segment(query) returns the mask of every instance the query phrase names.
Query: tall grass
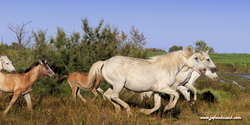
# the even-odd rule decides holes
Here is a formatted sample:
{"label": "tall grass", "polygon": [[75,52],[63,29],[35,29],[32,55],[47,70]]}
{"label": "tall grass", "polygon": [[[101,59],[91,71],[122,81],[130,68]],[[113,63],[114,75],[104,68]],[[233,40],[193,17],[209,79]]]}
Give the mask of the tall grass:
{"label": "tall grass", "polygon": [[[31,95],[34,111],[29,111],[23,97],[20,97],[5,117],[0,117],[0,124],[73,124],[116,124],[150,124],[204,124],[249,124],[250,116],[250,89],[249,91],[250,86],[246,86],[244,90],[229,82],[232,78],[241,84],[245,82],[241,77],[235,76],[220,75],[218,76],[227,83],[224,83],[219,81],[215,82],[205,77],[199,78],[195,84],[196,88],[201,91],[206,89],[210,92],[210,96],[215,97],[219,94],[223,93],[223,97],[218,97],[222,100],[217,102],[217,99],[212,100],[209,98],[208,93],[199,93],[198,100],[193,108],[189,106],[189,103],[185,101],[184,97],[181,95],[179,100],[175,108],[165,113],[162,113],[164,106],[168,104],[168,100],[169,96],[165,95],[162,96],[162,105],[159,110],[150,115],[145,115],[139,112],[140,108],[153,108],[154,104],[153,98],[145,100],[141,105],[139,101],[140,97],[138,93],[132,93],[129,91],[122,91],[120,95],[121,99],[128,103],[131,107],[133,114],[132,116],[128,116],[124,108],[120,114],[116,114],[112,104],[108,101],[104,101],[101,95],[96,100],[85,103],[78,99],[74,103],[70,98],[70,93],[66,93],[62,95],[52,96],[43,96],[36,94]],[[223,116],[228,117],[235,116],[243,118],[240,120],[216,120],[212,121],[204,120],[200,120],[200,117],[211,117],[215,115],[219,117]],[[7,106],[11,98],[11,95],[5,94],[0,100],[0,111],[3,112]],[[90,92],[80,91],[85,99],[90,100],[95,96]],[[63,85],[60,87],[64,87],[70,90],[69,86]]]}

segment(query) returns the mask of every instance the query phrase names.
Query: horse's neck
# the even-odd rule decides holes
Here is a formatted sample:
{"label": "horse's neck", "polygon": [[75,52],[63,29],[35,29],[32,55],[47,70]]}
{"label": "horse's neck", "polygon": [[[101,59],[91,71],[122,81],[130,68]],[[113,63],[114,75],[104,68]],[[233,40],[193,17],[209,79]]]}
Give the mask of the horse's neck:
{"label": "horse's neck", "polygon": [[172,75],[176,76],[178,73],[184,70],[185,70],[185,71],[189,69],[182,69],[185,67],[184,64],[180,64],[182,65],[179,65],[177,69],[175,69],[172,73]]}
{"label": "horse's neck", "polygon": [[30,72],[25,73],[25,76],[28,77],[30,83],[34,83],[41,75],[40,70],[40,66],[39,65],[37,66],[29,71]]}

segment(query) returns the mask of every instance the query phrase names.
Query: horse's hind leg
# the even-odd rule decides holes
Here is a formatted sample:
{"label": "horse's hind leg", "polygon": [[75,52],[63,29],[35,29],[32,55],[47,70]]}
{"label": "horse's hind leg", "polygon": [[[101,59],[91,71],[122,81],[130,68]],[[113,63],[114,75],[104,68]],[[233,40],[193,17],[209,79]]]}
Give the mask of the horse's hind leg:
{"label": "horse's hind leg", "polygon": [[106,97],[104,95],[104,91],[99,87],[98,86],[97,91],[98,91],[102,94],[104,101],[106,101]]}
{"label": "horse's hind leg", "polygon": [[28,108],[32,111],[33,109],[32,108],[32,104],[30,96],[30,94],[28,93],[24,95],[24,97],[27,103]]}
{"label": "horse's hind leg", "polygon": [[154,93],[154,95],[155,107],[151,109],[146,109],[142,108],[140,111],[145,114],[147,114],[147,115],[152,113],[160,108],[161,104],[161,94],[159,93]]}
{"label": "horse's hind leg", "polygon": [[113,92],[112,92],[110,97],[119,104],[121,104],[126,110],[128,114],[128,115],[132,115],[131,109],[129,105],[125,102],[120,99],[119,96],[120,91],[123,89],[123,86],[122,86],[118,84],[117,86],[113,86]]}
{"label": "horse's hind leg", "polygon": [[77,94],[78,97],[84,102],[86,102],[86,99],[83,98],[80,93],[80,89],[78,89]]}
{"label": "horse's hind leg", "polygon": [[114,105],[116,113],[118,113],[122,110],[121,109],[120,105],[117,104],[111,100],[111,95],[113,91],[110,87],[104,94],[107,99]]}
{"label": "horse's hind leg", "polygon": [[95,97],[98,97],[98,94],[95,87],[94,89],[93,87],[92,91],[95,96],[91,101],[93,101],[97,98]]}
{"label": "horse's hind leg", "polygon": [[14,94],[8,106],[4,112],[3,115],[4,117],[6,115],[12,106],[18,98],[21,92],[14,92]]}
{"label": "horse's hind leg", "polygon": [[77,90],[78,91],[80,91],[79,87],[78,87],[73,83],[69,82],[69,78],[68,81],[68,82],[72,89],[72,93],[71,98],[74,100],[72,101],[76,101]]}

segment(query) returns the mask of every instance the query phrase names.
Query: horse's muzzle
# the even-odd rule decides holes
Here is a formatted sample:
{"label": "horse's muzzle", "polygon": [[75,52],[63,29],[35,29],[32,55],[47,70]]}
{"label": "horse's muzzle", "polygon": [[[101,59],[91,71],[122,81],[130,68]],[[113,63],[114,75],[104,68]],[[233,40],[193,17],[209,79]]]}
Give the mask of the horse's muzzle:
{"label": "horse's muzzle", "polygon": [[53,79],[57,78],[56,77],[56,76],[57,75],[53,74],[49,76]]}
{"label": "horse's muzzle", "polygon": [[16,73],[16,70],[12,70],[11,73],[14,74]]}
{"label": "horse's muzzle", "polygon": [[215,67],[211,68],[210,69],[213,74],[214,73],[219,70]]}
{"label": "horse's muzzle", "polygon": [[200,74],[205,74],[206,72],[206,68],[202,69],[199,70]]}
{"label": "horse's muzzle", "polygon": [[219,80],[219,77],[215,77],[214,79],[213,77],[213,81],[215,81]]}

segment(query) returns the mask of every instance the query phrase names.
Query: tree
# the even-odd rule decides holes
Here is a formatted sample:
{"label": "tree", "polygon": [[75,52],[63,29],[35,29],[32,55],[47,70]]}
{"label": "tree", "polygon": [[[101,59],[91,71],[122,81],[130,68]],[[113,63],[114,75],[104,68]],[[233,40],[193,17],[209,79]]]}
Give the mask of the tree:
{"label": "tree", "polygon": [[201,51],[205,51],[210,50],[208,51],[214,53],[214,49],[212,47],[208,46],[207,47],[207,43],[205,41],[201,40],[199,41],[198,41],[195,43],[194,43],[196,47],[195,50],[196,52]]}
{"label": "tree", "polygon": [[[32,35],[33,34],[29,35],[29,31],[25,31],[25,26],[32,22],[32,21],[27,22],[29,23],[23,23],[21,27],[20,26],[18,23],[15,27],[13,24],[9,24],[8,27],[8,28],[16,34],[16,41],[18,42],[13,42],[12,44],[15,48],[17,50],[25,48],[29,44],[32,39]],[[26,40],[25,39],[24,41],[25,37],[27,37]]]}
{"label": "tree", "polygon": [[169,48],[169,52],[171,52],[180,50],[184,49],[182,48],[184,47],[175,45]]}

